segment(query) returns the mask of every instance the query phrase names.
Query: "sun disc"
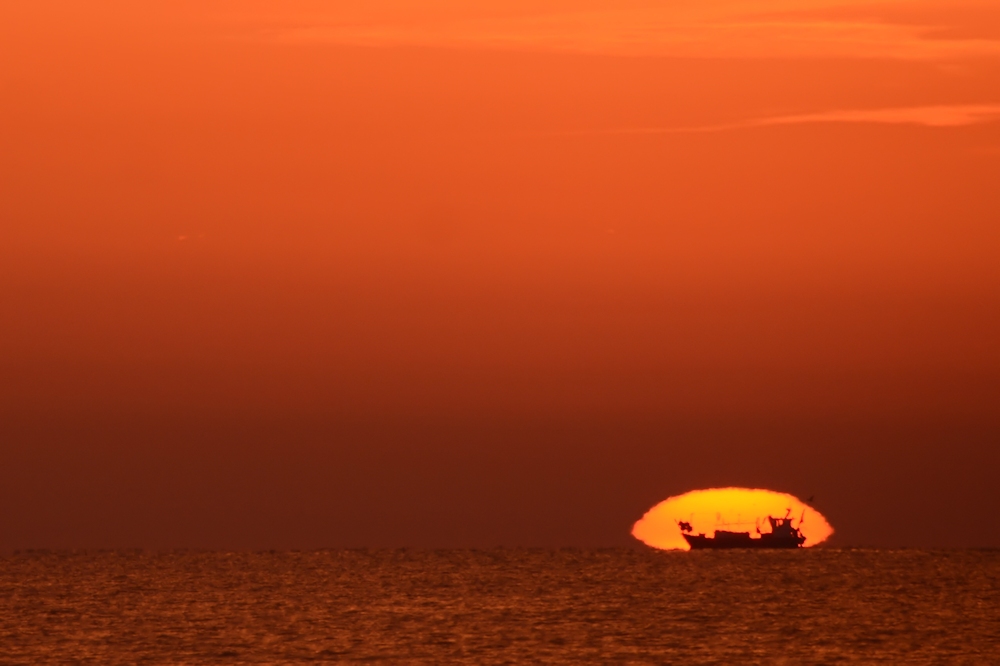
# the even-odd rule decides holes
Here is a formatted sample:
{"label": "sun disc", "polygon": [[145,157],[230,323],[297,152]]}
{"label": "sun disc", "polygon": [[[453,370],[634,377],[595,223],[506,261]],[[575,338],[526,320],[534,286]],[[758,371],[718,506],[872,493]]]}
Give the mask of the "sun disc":
{"label": "sun disc", "polygon": [[690,546],[684,539],[679,525],[681,521],[690,523],[693,534],[711,534],[716,530],[724,530],[754,533],[758,528],[767,531],[767,516],[780,517],[791,514],[805,539],[804,547],[816,546],[826,540],[835,531],[824,516],[812,507],[790,494],[763,489],[731,488],[717,488],[692,491],[669,498],[651,508],[633,527],[631,535],[653,548],[689,550]]}

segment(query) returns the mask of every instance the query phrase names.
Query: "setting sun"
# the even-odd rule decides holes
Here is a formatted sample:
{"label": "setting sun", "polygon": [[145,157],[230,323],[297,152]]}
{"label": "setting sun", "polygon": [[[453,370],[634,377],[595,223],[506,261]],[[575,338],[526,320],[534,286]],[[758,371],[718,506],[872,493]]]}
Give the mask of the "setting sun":
{"label": "setting sun", "polygon": [[682,534],[682,523],[690,527],[691,533],[711,535],[715,530],[740,533],[768,532],[768,517],[779,518],[788,515],[792,517],[796,527],[805,538],[804,547],[815,546],[827,539],[834,531],[823,515],[792,495],[763,489],[722,488],[691,491],[682,495],[671,497],[650,509],[633,527],[632,535],[644,543],[657,549],[691,549]]}

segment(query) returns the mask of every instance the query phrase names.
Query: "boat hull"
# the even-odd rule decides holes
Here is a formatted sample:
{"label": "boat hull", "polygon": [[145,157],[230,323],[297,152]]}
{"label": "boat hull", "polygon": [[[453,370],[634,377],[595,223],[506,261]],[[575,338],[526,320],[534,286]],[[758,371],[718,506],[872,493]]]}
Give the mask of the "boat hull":
{"label": "boat hull", "polygon": [[731,538],[709,537],[702,535],[682,534],[692,550],[705,549],[796,549],[801,547],[804,541],[803,537],[789,538],[763,538],[751,539],[748,533],[745,538]]}

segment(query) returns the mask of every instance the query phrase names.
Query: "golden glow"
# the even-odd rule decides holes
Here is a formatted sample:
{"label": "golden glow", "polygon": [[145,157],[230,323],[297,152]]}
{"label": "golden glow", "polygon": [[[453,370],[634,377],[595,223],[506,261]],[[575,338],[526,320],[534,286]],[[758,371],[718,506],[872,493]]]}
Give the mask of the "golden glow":
{"label": "golden glow", "polygon": [[[834,531],[823,515],[792,495],[763,489],[723,488],[691,491],[682,495],[671,497],[653,507],[633,526],[632,535],[653,548],[690,550],[682,535],[677,521],[690,522],[694,534],[704,533],[710,536],[717,529],[733,531],[748,531],[755,537],[755,525],[759,523],[763,532],[769,531],[767,516],[784,516],[789,509],[795,519],[794,523],[806,538],[805,547],[814,546],[826,540]],[[804,517],[800,527],[799,517]]]}

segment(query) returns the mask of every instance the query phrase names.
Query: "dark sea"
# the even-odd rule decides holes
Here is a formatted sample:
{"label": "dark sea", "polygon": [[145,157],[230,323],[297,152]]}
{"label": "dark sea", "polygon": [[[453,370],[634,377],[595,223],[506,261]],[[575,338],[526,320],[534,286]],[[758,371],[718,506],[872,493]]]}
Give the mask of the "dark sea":
{"label": "dark sea", "polygon": [[0,557],[0,661],[4,664],[73,663],[136,663],[207,664],[329,662],[442,663],[681,663],[800,664],[863,663],[920,664],[1000,664],[1000,551],[835,550],[694,552],[690,553],[637,550],[497,550],[365,550],[290,552],[29,551]]}

